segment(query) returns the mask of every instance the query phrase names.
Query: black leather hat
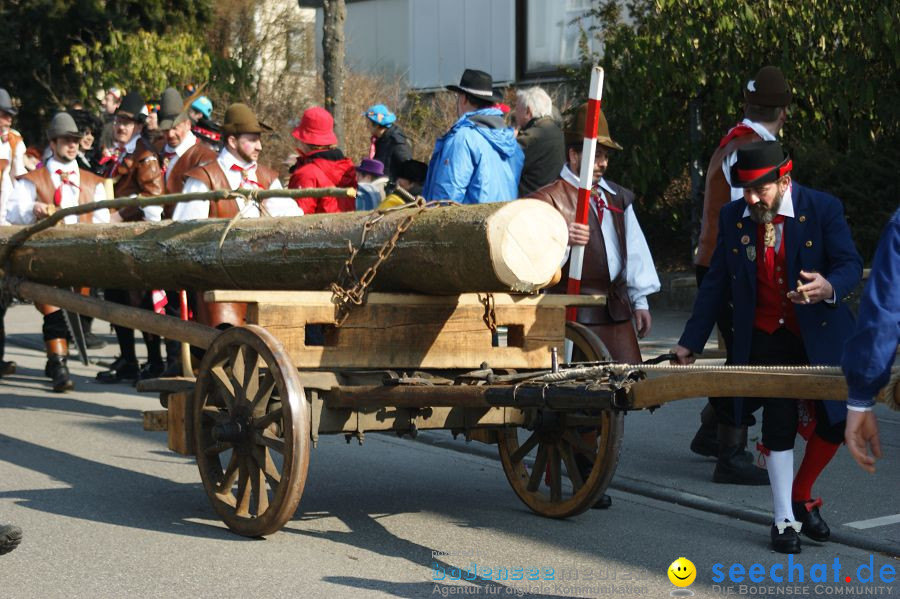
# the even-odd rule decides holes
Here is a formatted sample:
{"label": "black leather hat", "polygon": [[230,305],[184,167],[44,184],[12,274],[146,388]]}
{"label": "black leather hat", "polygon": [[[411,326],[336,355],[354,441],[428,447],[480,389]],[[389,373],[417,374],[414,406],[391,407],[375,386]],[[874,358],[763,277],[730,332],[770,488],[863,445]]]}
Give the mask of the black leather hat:
{"label": "black leather hat", "polygon": [[780,143],[776,141],[760,141],[748,144],[738,149],[736,161],[730,171],[732,187],[752,187],[776,181],[792,170],[792,162],[790,158],[784,151]]}
{"label": "black leather hat", "polygon": [[781,107],[789,105],[792,99],[792,92],[786,81],[782,72],[777,66],[765,66],[758,71],[754,78],[748,81],[745,91],[745,100],[750,104],[762,106]]}
{"label": "black leather hat", "polygon": [[137,92],[130,92],[125,95],[115,113],[115,115],[127,118],[138,123],[143,123],[146,119],[146,104],[144,98]]}
{"label": "black leather hat", "polygon": [[496,93],[493,89],[492,79],[491,75],[483,71],[471,69],[466,69],[461,78],[459,85],[450,85],[446,87],[449,90],[465,94],[488,101],[499,102],[503,99],[501,95]]}

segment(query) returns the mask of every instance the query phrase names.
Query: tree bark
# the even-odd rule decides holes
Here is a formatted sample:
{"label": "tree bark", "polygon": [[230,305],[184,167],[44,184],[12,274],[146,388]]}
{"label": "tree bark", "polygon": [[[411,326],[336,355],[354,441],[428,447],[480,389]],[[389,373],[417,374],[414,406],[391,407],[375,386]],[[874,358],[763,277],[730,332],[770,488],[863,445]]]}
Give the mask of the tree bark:
{"label": "tree bark", "polygon": [[325,108],[333,115],[335,122],[335,133],[339,140],[343,139],[342,115],[343,72],[345,48],[344,27],[346,19],[346,11],[345,0],[323,0],[323,37],[322,42],[323,48],[325,103]]}
{"label": "tree bark", "polygon": [[[59,226],[39,232],[10,254],[9,274],[51,285],[130,289],[229,289],[328,290],[331,283],[338,280],[348,257],[348,241],[358,247],[364,226],[374,213],[356,212],[284,218],[239,219],[226,234],[227,219],[161,223],[84,224]],[[395,251],[379,266],[371,288],[380,291],[409,291],[433,294],[497,291],[534,291],[548,285],[562,263],[567,242],[566,221],[550,205],[530,199],[511,202],[468,206],[430,207],[415,215],[409,229],[398,238]],[[400,223],[417,209],[411,208],[387,213],[371,228],[352,268],[358,278],[374,263],[383,244],[395,234]],[[0,246],[5,244],[21,227],[0,227]],[[353,281],[341,283],[347,288]]]}

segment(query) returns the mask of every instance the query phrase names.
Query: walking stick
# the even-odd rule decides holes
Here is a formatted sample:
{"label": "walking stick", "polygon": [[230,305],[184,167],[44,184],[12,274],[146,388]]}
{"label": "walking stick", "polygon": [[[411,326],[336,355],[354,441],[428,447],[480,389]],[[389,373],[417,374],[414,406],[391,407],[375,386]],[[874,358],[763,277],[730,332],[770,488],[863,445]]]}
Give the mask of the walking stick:
{"label": "walking stick", "polygon": [[[592,70],[590,83],[584,134],[579,186],[575,222],[588,225],[591,192],[596,148],[596,139],[600,112],[604,70],[596,65]],[[568,277],[567,294],[572,295],[580,294],[582,272],[585,246],[571,246],[570,255],[570,266]],[[565,362],[572,362],[573,346],[572,341],[565,339]],[[568,321],[576,321],[577,308],[572,306],[567,308],[566,317]]]}

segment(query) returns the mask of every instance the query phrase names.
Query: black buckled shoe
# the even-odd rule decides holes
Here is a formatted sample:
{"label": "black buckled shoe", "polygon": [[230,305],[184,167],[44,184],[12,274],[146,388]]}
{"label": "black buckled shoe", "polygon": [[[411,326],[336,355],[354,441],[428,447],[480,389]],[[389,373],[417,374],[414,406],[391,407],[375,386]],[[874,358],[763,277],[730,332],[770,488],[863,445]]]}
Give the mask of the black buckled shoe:
{"label": "black buckled shoe", "polygon": [[97,373],[96,378],[97,382],[108,384],[118,383],[124,381],[134,381],[138,379],[140,370],[137,362],[127,362],[119,358],[113,364],[110,370]]}
{"label": "black buckled shoe", "polygon": [[176,359],[168,359],[164,369],[160,376],[162,378],[171,378],[184,376],[180,360]]}
{"label": "black buckled shoe", "polygon": [[0,526],[0,555],[3,555],[12,551],[20,544],[23,534],[21,528],[10,524],[6,525]]}
{"label": "black buckled shoe", "polygon": [[819,507],[823,505],[822,498],[817,498],[816,500],[796,501],[792,502],[792,506],[795,518],[802,524],[802,533],[806,536],[818,542],[824,542],[828,540],[830,536],[830,529],[823,519],[820,514]]}
{"label": "black buckled shoe", "polygon": [[785,554],[796,554],[801,552],[801,545],[798,533],[803,526],[798,522],[790,522],[786,520],[782,523],[776,523],[771,526],[771,540],[772,548],[777,552]]}
{"label": "black buckled shoe", "polygon": [[147,362],[142,365],[138,373],[137,381],[159,378],[165,370],[165,364],[162,362]]}
{"label": "black buckled shoe", "polygon": [[45,371],[52,380],[52,388],[54,392],[61,393],[73,389],[74,385],[70,378],[65,356],[54,354],[48,356]]}
{"label": "black buckled shoe", "polygon": [[10,375],[15,374],[17,367],[16,362],[10,361],[0,360],[0,378]]}

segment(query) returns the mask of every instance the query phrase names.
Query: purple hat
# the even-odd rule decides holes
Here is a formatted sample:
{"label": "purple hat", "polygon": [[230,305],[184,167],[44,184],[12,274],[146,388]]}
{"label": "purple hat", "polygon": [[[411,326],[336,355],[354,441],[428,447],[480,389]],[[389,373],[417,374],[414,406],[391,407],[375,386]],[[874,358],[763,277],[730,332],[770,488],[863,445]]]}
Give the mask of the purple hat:
{"label": "purple hat", "polygon": [[384,176],[384,165],[380,160],[374,159],[364,158],[356,168],[356,170],[366,173],[378,176]]}

